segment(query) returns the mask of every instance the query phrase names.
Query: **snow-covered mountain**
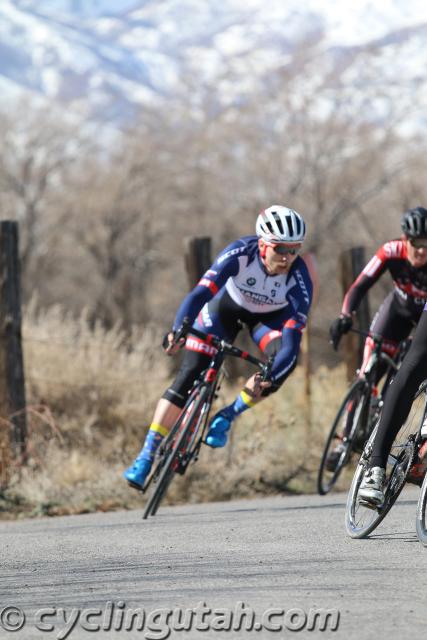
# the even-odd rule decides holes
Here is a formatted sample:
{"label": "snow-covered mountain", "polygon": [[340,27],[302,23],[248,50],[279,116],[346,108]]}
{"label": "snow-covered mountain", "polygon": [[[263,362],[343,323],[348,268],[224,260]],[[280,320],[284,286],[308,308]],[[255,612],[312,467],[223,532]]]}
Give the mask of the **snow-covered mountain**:
{"label": "snow-covered mountain", "polygon": [[82,116],[106,122],[125,122],[142,106],[172,98],[180,88],[184,78],[216,87],[220,100],[233,101],[260,87],[269,74],[292,63],[293,53],[303,42],[316,42],[317,59],[304,70],[302,82],[308,91],[324,85],[325,77],[333,77],[336,91],[359,91],[361,104],[368,98],[371,89],[381,87],[391,99],[411,101],[411,96],[417,93],[416,117],[422,120],[427,102],[427,4],[424,0],[342,0],[240,0],[81,0],[0,0],[0,90],[4,100],[26,95],[33,98],[44,97],[55,103],[61,103]]}

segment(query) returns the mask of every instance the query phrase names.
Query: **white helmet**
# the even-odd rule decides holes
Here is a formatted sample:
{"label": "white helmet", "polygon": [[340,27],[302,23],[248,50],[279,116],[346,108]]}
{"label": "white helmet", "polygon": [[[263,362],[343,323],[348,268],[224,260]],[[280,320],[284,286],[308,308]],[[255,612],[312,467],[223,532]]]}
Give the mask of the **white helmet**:
{"label": "white helmet", "polygon": [[259,214],[256,223],[256,235],[268,242],[278,243],[281,242],[287,242],[291,243],[304,242],[306,227],[303,218],[295,211],[286,207],[278,205],[273,205]]}

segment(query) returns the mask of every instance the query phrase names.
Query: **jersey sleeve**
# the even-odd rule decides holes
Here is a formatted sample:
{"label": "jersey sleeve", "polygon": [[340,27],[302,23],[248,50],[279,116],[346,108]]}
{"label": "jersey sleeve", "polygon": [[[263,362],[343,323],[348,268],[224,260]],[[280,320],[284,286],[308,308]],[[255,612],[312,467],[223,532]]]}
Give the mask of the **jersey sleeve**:
{"label": "jersey sleeve", "polygon": [[320,282],[320,277],[318,263],[315,254],[311,252],[306,253],[301,255],[301,256],[308,270],[309,275],[312,282],[313,291],[312,296],[312,304],[313,306],[317,304],[319,298]]}
{"label": "jersey sleeve", "polygon": [[272,368],[271,377],[272,382],[283,381],[293,369],[296,363],[300,347],[303,330],[306,326],[309,312],[313,296],[313,284],[309,272],[304,262],[299,266],[294,275],[297,284],[291,294],[290,299],[293,309],[292,315],[284,321],[281,340],[281,347],[275,357]]}
{"label": "jersey sleeve", "polygon": [[342,314],[349,315],[356,311],[361,301],[368,291],[382,275],[387,268],[387,264],[389,260],[397,250],[392,246],[398,243],[389,242],[379,248],[375,255],[371,259],[364,268],[345,295],[341,312]]}
{"label": "jersey sleeve", "polygon": [[291,291],[290,300],[292,307],[292,314],[284,324],[284,329],[290,329],[302,333],[307,323],[308,316],[313,298],[313,283],[309,271],[305,262],[302,259],[294,273],[296,285]]}
{"label": "jersey sleeve", "polygon": [[198,283],[184,299],[177,312],[173,326],[173,330],[179,329],[185,317],[189,318],[192,324],[203,306],[213,297],[214,297],[225,284],[229,278],[238,273],[240,266],[239,257],[246,255],[246,244],[240,240],[237,241],[226,247],[216,258],[214,262],[211,266],[204,274]]}
{"label": "jersey sleeve", "polygon": [[285,328],[282,333],[281,346],[274,359],[270,378],[273,383],[280,381],[281,383],[293,369],[296,363],[300,347],[302,335],[302,331],[291,328]]}

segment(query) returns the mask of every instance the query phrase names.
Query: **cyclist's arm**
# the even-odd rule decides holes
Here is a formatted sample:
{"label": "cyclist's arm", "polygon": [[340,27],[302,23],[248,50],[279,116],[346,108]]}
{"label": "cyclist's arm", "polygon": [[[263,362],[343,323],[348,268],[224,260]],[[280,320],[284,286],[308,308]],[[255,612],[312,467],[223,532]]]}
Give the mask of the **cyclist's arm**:
{"label": "cyclist's arm", "polygon": [[239,256],[244,256],[246,249],[245,244],[238,240],[224,249],[217,257],[211,267],[207,270],[193,290],[185,297],[179,308],[174,321],[173,330],[176,330],[182,323],[184,318],[188,317],[192,324],[202,308],[225,284],[229,277],[237,274],[239,270]]}
{"label": "cyclist's arm", "polygon": [[296,291],[292,290],[291,294],[294,307],[294,312],[292,316],[285,321],[282,332],[281,347],[275,357],[272,368],[271,377],[273,384],[279,380],[283,380],[294,367],[299,352],[303,330],[305,329],[313,296],[313,284],[309,273],[305,264],[303,268],[299,268],[296,277],[298,284]]}
{"label": "cyclist's arm", "polygon": [[302,330],[297,329],[286,325],[282,332],[282,346],[275,356],[271,372],[270,379],[273,384],[284,379],[288,373],[292,370],[296,362],[299,352],[302,334]]}
{"label": "cyclist's arm", "polygon": [[368,291],[383,274],[387,267],[387,263],[390,257],[390,252],[389,245],[392,243],[386,243],[375,254],[364,268],[345,295],[341,312],[344,315],[350,315],[356,311],[361,301]]}
{"label": "cyclist's arm", "polygon": [[309,253],[302,254],[301,257],[305,263],[308,270],[313,287],[312,305],[316,305],[318,301],[320,290],[320,278],[318,265],[316,257],[314,253],[308,252]]}

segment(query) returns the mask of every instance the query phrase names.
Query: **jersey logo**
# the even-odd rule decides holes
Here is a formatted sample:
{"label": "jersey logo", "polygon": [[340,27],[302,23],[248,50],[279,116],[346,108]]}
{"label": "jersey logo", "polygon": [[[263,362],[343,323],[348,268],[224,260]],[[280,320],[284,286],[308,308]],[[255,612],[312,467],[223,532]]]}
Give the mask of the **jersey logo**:
{"label": "jersey logo", "polygon": [[243,290],[241,288],[241,291],[247,299],[248,299],[256,304],[262,304],[269,303],[269,297],[265,295],[256,292]]}
{"label": "jersey logo", "polygon": [[208,344],[204,342],[199,339],[193,337],[189,337],[186,341],[186,349],[206,354],[211,356],[216,354],[217,350],[213,346]]}
{"label": "jersey logo", "polygon": [[218,257],[217,263],[220,264],[225,260],[230,257],[238,254],[241,253],[246,250],[245,246],[242,247],[233,249],[227,252],[222,256]]}
{"label": "jersey logo", "polygon": [[367,276],[372,278],[381,267],[382,265],[382,261],[375,255],[369,262],[365,267],[362,272]]}
{"label": "jersey logo", "polygon": [[299,284],[305,301],[308,306],[310,303],[310,297],[302,275],[300,271],[298,269],[295,273],[297,279]]}
{"label": "jersey logo", "polygon": [[391,258],[394,257],[402,257],[404,246],[402,240],[398,240],[394,241],[390,241],[384,244],[383,248],[386,255]]}
{"label": "jersey logo", "polygon": [[207,305],[205,305],[202,309],[201,313],[203,325],[206,327],[212,327],[213,323],[210,317],[209,312]]}
{"label": "jersey logo", "polygon": [[256,279],[253,277],[249,277],[246,281],[247,285],[250,286],[254,286],[256,283]]}

